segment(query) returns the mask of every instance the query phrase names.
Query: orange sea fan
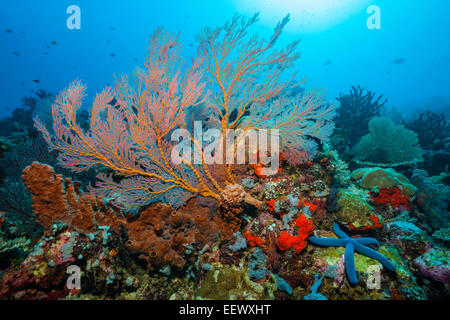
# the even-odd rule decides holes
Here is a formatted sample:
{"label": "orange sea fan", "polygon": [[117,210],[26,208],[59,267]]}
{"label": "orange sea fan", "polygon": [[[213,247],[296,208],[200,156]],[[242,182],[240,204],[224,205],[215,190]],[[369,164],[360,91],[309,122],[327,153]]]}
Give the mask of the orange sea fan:
{"label": "orange sea fan", "polygon": [[[151,37],[146,61],[143,68],[136,71],[133,79],[123,76],[118,77],[114,88],[107,87],[95,97],[92,107],[89,130],[85,131],[76,123],[76,115],[86,94],[86,85],[77,80],[59,94],[52,106],[54,135],[36,117],[35,125],[40,130],[51,149],[59,151],[59,164],[78,173],[94,167],[101,169],[96,186],[91,188],[91,193],[101,196],[119,206],[135,209],[154,200],[166,201],[176,207],[181,206],[189,196],[198,195],[222,200],[226,186],[235,184],[232,161],[212,167],[206,162],[202,142],[191,136],[191,145],[201,161],[195,164],[188,158],[181,158],[181,163],[172,162],[173,148],[179,141],[171,134],[178,128],[186,131],[187,110],[207,105],[212,114],[219,121],[212,121],[221,131],[220,148],[229,129],[240,129],[231,151],[235,155],[237,146],[249,130],[263,131],[278,129],[283,145],[308,143],[308,135],[324,141],[332,126],[328,121],[334,109],[322,100],[323,96],[313,91],[294,98],[283,97],[285,93],[297,86],[292,75],[288,81],[281,80],[298,57],[297,50],[298,41],[294,41],[282,48],[276,48],[275,44],[290,16],[285,17],[277,26],[269,38],[248,35],[249,29],[258,20],[256,15],[249,19],[237,16],[223,26],[215,29],[206,28],[200,35],[197,55],[190,64],[185,64],[181,52],[181,46],[177,35],[172,35],[158,28]],[[254,204],[259,204],[243,191],[241,202],[249,200]]]}

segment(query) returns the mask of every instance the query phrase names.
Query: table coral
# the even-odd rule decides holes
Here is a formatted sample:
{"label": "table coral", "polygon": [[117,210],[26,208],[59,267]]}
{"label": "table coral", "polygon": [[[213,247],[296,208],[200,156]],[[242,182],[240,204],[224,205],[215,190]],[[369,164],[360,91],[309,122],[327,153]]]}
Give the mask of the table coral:
{"label": "table coral", "polygon": [[390,118],[386,117],[378,117],[370,120],[369,125],[369,133],[361,138],[357,145],[353,149],[356,159],[369,165],[390,166],[394,166],[400,163],[411,166],[423,161],[422,153],[423,153],[418,141],[417,134],[413,131],[407,129],[400,125],[396,126]]}

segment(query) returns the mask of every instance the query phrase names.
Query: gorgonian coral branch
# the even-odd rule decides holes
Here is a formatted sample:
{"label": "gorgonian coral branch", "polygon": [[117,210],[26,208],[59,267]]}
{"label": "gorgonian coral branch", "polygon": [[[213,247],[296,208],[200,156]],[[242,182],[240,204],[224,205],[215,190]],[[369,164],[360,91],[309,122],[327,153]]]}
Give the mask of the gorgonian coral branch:
{"label": "gorgonian coral branch", "polygon": [[[199,195],[221,199],[228,186],[235,183],[231,168],[234,161],[212,164],[206,161],[202,139],[191,135],[189,141],[199,162],[193,162],[183,157],[181,162],[172,161],[176,142],[173,135],[176,129],[192,134],[193,125],[186,120],[196,120],[192,115],[204,115],[209,112],[209,116],[218,120],[206,122],[214,129],[220,129],[221,134],[218,151],[223,147],[224,138],[228,136],[229,129],[239,129],[240,133],[231,149],[233,157],[240,139],[250,130],[261,131],[278,129],[285,145],[306,146],[313,151],[308,137],[326,140],[333,127],[328,121],[332,115],[332,108],[322,101],[322,96],[313,91],[296,98],[284,98],[285,93],[296,87],[293,73],[283,82],[285,68],[290,68],[298,57],[296,50],[299,41],[295,41],[280,49],[274,47],[284,27],[289,20],[288,16],[278,24],[268,39],[248,35],[249,28],[258,20],[256,15],[249,20],[236,16],[223,26],[215,29],[205,29],[199,37],[198,57],[188,66],[184,66],[178,35],[171,35],[158,28],[153,34],[148,48],[148,56],[143,68],[136,69],[132,81],[126,76],[118,76],[114,88],[107,87],[95,97],[92,107],[89,130],[85,131],[76,123],[76,115],[85,96],[86,86],[79,81],[75,81],[57,97],[52,107],[54,134],[50,134],[37,117],[35,122],[51,149],[60,151],[59,161],[62,166],[78,172],[97,167],[102,170],[96,187],[90,191],[118,203],[136,207],[153,200],[165,200],[175,205],[181,204],[188,195]],[[244,192],[238,192],[240,200],[248,199]]]}
{"label": "gorgonian coral branch", "polygon": [[37,117],[34,121],[52,150],[60,150],[59,161],[62,166],[77,172],[86,170],[95,166],[107,167],[121,179],[114,179],[112,175],[100,174],[98,188],[92,188],[92,192],[135,207],[155,198],[161,199],[168,193],[188,193],[219,197],[203,180],[204,176],[199,167],[189,164],[177,165],[171,162],[170,153],[172,145],[169,135],[173,129],[184,126],[185,109],[203,102],[206,96],[199,61],[194,61],[189,68],[183,69],[181,65],[180,46],[177,36],[171,36],[159,29],[153,34],[145,67],[137,73],[135,82],[131,82],[126,76],[118,77],[115,88],[106,88],[93,100],[89,131],[85,132],[76,124],[76,111],[81,108],[82,101],[85,96],[86,86],[79,81],[75,81],[66,89],[60,93],[52,106],[54,135],[50,134]]}
{"label": "gorgonian coral branch", "polygon": [[[326,141],[334,128],[331,120],[334,115],[334,106],[324,102],[323,95],[314,90],[302,95],[290,96],[286,94],[299,85],[293,81],[295,73],[287,74],[286,70],[293,66],[298,57],[297,47],[300,40],[293,41],[281,49],[275,47],[283,29],[289,20],[289,16],[285,17],[275,28],[271,36],[267,40],[256,35],[248,36],[249,29],[258,19],[258,14],[247,20],[237,14],[232,20],[221,27],[214,29],[206,28],[199,37],[200,43],[198,50],[198,54],[203,57],[203,64],[208,81],[208,88],[211,92],[211,102],[216,114],[220,116],[222,136],[226,136],[226,130],[238,128],[242,130],[242,134],[236,140],[236,146],[249,130],[266,130],[277,129],[280,135],[282,147],[293,146],[311,149],[313,142],[310,138]],[[234,180],[231,174],[231,165],[227,165],[230,182]]]}

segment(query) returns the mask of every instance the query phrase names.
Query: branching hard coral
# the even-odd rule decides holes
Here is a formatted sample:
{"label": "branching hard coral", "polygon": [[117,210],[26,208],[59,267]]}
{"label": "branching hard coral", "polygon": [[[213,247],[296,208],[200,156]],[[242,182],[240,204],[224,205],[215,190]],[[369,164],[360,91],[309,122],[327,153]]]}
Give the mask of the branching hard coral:
{"label": "branching hard coral", "polygon": [[342,153],[354,147],[361,137],[368,133],[368,123],[372,118],[380,116],[381,111],[388,100],[384,98],[382,94],[377,97],[375,93],[358,85],[352,87],[348,94],[342,94],[336,99],[339,101],[339,105],[336,110],[335,124],[336,126],[336,133],[332,140],[341,139],[340,143],[335,143],[337,148],[342,145],[345,149],[339,150]]}
{"label": "branching hard coral", "polygon": [[447,122],[443,113],[439,114],[431,111],[427,111],[422,113],[421,113],[413,120],[405,125],[405,127],[417,133],[420,144],[423,149],[431,150],[437,150],[442,147],[442,141],[447,138],[450,130],[449,126]]}
{"label": "branching hard coral", "polygon": [[422,155],[422,151],[420,147],[416,133],[401,126],[396,126],[389,118],[381,117],[372,119],[369,123],[369,134],[363,137],[359,143],[355,146],[354,151],[356,159],[373,164],[387,164],[391,165],[402,164],[414,164],[423,160]]}
{"label": "branching hard coral", "polygon": [[[326,141],[333,128],[332,122],[333,108],[322,100],[323,96],[313,91],[294,98],[285,98],[283,93],[295,86],[293,81],[282,81],[285,69],[292,66],[297,57],[296,49],[298,40],[279,50],[274,46],[289,18],[282,19],[269,39],[247,36],[249,29],[257,20],[256,14],[250,20],[237,16],[223,26],[215,29],[206,28],[199,37],[198,55],[189,66],[185,66],[180,52],[181,46],[177,36],[171,35],[159,28],[152,35],[144,68],[136,70],[134,82],[125,76],[119,77],[114,88],[107,87],[95,97],[92,108],[89,130],[85,131],[76,122],[76,115],[85,96],[86,86],[78,80],[58,95],[52,107],[54,136],[36,117],[35,123],[52,150],[59,150],[59,164],[76,172],[80,172],[95,167],[104,170],[98,175],[99,181],[91,192],[119,205],[134,209],[156,200],[165,201],[178,208],[192,195],[210,196],[221,202],[227,185],[235,183],[232,161],[212,165],[204,159],[208,155],[203,147],[203,138],[190,135],[190,142],[199,161],[193,163],[190,158],[182,157],[179,164],[172,160],[179,150],[174,148],[180,137],[172,135],[176,129],[192,131],[191,123],[187,124],[192,115],[203,114],[203,109],[210,113],[208,126],[217,128],[221,133],[219,148],[224,146],[229,129],[240,129],[232,144],[231,152],[233,161],[239,143],[245,142],[245,134],[250,130],[263,131],[277,129],[283,145],[304,145],[311,137]],[[244,193],[243,200],[259,205],[261,204]],[[194,108],[201,108],[200,113]]]}

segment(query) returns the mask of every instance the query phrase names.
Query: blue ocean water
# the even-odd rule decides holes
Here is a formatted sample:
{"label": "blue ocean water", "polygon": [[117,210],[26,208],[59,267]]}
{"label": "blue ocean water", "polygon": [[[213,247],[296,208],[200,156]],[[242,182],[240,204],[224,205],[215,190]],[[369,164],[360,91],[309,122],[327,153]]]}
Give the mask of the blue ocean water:
{"label": "blue ocean water", "polygon": [[[0,73],[1,97],[1,114],[6,115],[19,104],[22,97],[39,88],[58,92],[76,77],[88,81],[90,94],[100,91],[105,84],[111,83],[112,73],[129,73],[144,58],[149,35],[157,26],[163,26],[170,31],[180,31],[186,56],[190,56],[196,47],[195,36],[203,27],[224,24],[235,12],[250,15],[260,11],[262,21],[261,30],[268,34],[280,19],[290,12],[291,19],[281,40],[286,42],[294,38],[302,38],[300,49],[302,56],[298,63],[299,74],[309,80],[308,85],[325,89],[332,99],[355,83],[360,84],[389,97],[390,104],[406,111],[432,106],[436,108],[449,103],[448,85],[450,80],[449,69],[450,45],[446,39],[449,28],[446,14],[450,5],[444,1],[435,0],[424,2],[419,0],[375,1],[381,10],[381,30],[369,30],[365,24],[370,15],[365,11],[371,3],[366,1],[350,1],[352,9],[339,10],[339,1],[319,1],[314,5],[315,1],[280,1],[279,5],[269,1],[188,1],[134,1],[130,3],[119,1],[81,1],[71,2],[54,0],[41,2],[23,1],[3,2],[1,8],[1,68]],[[82,15],[81,30],[69,30],[66,25],[66,8],[72,4],[79,5]],[[339,22],[327,24],[306,21],[306,28],[301,20],[315,13],[319,19]],[[403,64],[392,63],[398,59],[405,59]],[[317,14],[322,10],[327,11],[325,15]]]}

